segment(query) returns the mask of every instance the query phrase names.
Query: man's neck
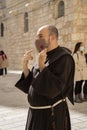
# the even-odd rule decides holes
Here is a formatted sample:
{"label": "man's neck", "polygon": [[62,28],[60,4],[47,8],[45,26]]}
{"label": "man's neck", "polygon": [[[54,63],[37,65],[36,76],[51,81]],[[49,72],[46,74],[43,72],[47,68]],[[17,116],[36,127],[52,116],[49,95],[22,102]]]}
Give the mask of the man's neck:
{"label": "man's neck", "polygon": [[56,44],[51,44],[47,49],[48,52],[58,47],[59,46],[57,42]]}

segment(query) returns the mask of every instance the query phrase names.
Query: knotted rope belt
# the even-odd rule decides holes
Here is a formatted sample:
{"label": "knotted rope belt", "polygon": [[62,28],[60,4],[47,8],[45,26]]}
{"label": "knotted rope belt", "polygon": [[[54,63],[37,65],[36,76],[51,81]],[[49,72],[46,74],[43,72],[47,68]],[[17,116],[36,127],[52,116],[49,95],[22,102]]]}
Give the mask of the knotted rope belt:
{"label": "knotted rope belt", "polygon": [[54,107],[61,103],[61,102],[66,101],[66,99],[62,99],[60,100],[55,103],[51,105],[43,106],[31,106],[29,103],[29,108],[39,110],[43,109],[47,109],[51,108],[51,112],[52,122],[51,126],[52,125],[53,130],[56,130],[55,120],[54,113]]}
{"label": "knotted rope belt", "polygon": [[46,109],[53,108],[59,104],[60,103],[66,100],[67,99],[62,99],[58,101],[52,105],[42,106],[31,106],[29,103],[29,108],[34,109]]}

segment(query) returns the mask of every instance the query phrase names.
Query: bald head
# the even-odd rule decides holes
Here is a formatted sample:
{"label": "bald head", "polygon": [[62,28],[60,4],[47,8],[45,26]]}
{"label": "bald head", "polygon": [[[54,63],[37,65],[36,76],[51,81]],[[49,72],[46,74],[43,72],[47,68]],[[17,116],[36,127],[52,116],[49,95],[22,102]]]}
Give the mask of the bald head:
{"label": "bald head", "polygon": [[47,25],[40,27],[37,32],[35,43],[36,47],[39,52],[45,48],[47,48],[47,51],[49,51],[57,47],[58,45],[58,40],[57,42],[58,38],[58,31],[56,27],[51,25]]}
{"label": "bald head", "polygon": [[41,31],[45,29],[49,29],[48,28],[49,25],[45,25],[43,26],[42,26],[38,29],[37,34]]}
{"label": "bald head", "polygon": [[51,25],[45,25],[41,27],[40,27],[37,32],[37,35],[40,31],[44,30],[48,31],[49,35],[49,36],[54,35],[55,35],[55,36],[58,41],[58,30],[55,26]]}
{"label": "bald head", "polygon": [[55,35],[56,39],[58,39],[58,30],[55,26],[49,25],[48,27],[49,35]]}

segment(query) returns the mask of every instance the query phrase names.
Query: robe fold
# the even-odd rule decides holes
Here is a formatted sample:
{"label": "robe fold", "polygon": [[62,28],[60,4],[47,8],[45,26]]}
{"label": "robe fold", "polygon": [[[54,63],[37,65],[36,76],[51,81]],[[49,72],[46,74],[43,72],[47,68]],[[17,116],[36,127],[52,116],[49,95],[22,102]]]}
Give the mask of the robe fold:
{"label": "robe fold", "polygon": [[[66,49],[62,47],[58,47],[48,52],[47,53],[46,67],[40,73],[40,71],[36,64],[29,73],[29,74],[25,79],[23,72],[20,80],[14,85],[18,88],[24,92],[28,94],[28,101],[30,105],[35,106],[44,106],[51,105],[58,101],[67,97],[73,105],[73,96],[74,78],[74,74],[75,66],[74,61],[69,51]],[[26,130],[54,130],[53,123],[54,121],[55,125],[55,130],[71,130],[71,126],[70,121],[68,106],[66,101],[63,101],[60,103],[55,107],[54,108],[54,116],[52,119],[52,110],[50,109],[36,110],[29,108],[29,109],[26,126]]]}

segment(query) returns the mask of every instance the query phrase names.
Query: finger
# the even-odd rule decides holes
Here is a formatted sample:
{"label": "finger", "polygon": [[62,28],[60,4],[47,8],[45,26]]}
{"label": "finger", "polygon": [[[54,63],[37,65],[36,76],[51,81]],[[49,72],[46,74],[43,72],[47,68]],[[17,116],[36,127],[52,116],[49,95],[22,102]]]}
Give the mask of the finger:
{"label": "finger", "polygon": [[47,52],[47,48],[46,49],[45,47],[44,52]]}
{"label": "finger", "polygon": [[32,49],[30,50],[26,50],[25,53],[26,54],[28,55],[29,54],[33,51]]}
{"label": "finger", "polygon": [[47,49],[45,49],[40,53],[42,54],[46,54],[47,53]]}
{"label": "finger", "polygon": [[33,56],[30,54],[24,54],[24,58],[31,59],[33,59]]}

